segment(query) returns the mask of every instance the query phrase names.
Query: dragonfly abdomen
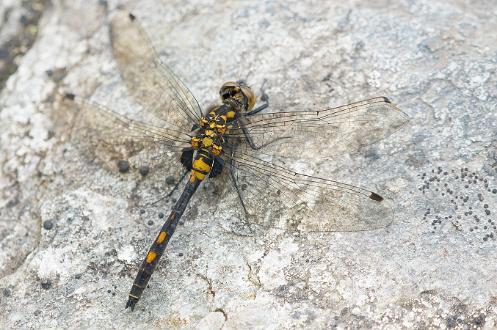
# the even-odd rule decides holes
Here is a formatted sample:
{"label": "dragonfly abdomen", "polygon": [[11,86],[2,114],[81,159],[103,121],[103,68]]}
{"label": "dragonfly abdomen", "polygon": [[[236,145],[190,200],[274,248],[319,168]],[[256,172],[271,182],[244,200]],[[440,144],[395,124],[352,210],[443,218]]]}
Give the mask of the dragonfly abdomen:
{"label": "dragonfly abdomen", "polygon": [[193,161],[192,167],[192,171],[190,177],[190,182],[195,181],[202,181],[205,177],[205,176],[209,174],[212,168],[213,164],[213,158],[208,151],[201,149]]}
{"label": "dragonfly abdomen", "polygon": [[[140,298],[148,283],[154,270],[164,252],[164,251],[176,228],[178,223],[188,204],[190,199],[197,189],[202,180],[194,180],[190,179],[184,189],[182,194],[174,206],[170,214],[153,243],[140,267],[139,271],[135,279],[129,294],[129,298],[126,305],[126,308],[130,307],[132,311]],[[193,170],[193,169],[191,177],[194,177]]]}

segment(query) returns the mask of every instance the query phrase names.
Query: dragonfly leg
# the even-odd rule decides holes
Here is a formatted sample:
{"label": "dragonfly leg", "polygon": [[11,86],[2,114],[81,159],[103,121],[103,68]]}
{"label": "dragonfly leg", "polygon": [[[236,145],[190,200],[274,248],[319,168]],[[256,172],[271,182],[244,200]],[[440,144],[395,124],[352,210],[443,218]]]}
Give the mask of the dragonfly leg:
{"label": "dragonfly leg", "polygon": [[214,160],[213,164],[212,169],[209,175],[209,178],[214,178],[220,174],[221,174],[222,171],[224,167],[224,161],[223,159],[219,157],[215,157]]}
{"label": "dragonfly leg", "polygon": [[250,147],[254,150],[258,150],[265,147],[270,144],[283,139],[290,138],[291,138],[291,136],[285,137],[280,137],[262,144],[260,145],[256,145],[247,129],[244,125],[242,121],[240,119],[239,123],[245,138]]}
{"label": "dragonfly leg", "polygon": [[250,224],[247,219],[248,219],[249,213],[246,207],[242,196],[236,180],[236,176],[234,163],[233,156],[235,152],[235,148],[233,148],[231,155],[232,156],[230,162],[230,178],[237,193],[238,198],[243,208],[245,217],[243,219],[244,222],[247,227],[251,230],[252,230]]}
{"label": "dragonfly leg", "polygon": [[249,145],[253,150],[257,150],[262,148],[266,145],[259,145],[259,146],[255,144],[251,136],[244,125],[243,125],[240,120],[241,128],[246,140]]}
{"label": "dragonfly leg", "polygon": [[244,210],[246,216],[247,214],[248,216],[248,212],[244,203],[243,198],[240,191],[236,181],[236,175],[234,171],[235,171],[233,166],[230,166],[230,177],[234,187],[236,191],[240,202]]}

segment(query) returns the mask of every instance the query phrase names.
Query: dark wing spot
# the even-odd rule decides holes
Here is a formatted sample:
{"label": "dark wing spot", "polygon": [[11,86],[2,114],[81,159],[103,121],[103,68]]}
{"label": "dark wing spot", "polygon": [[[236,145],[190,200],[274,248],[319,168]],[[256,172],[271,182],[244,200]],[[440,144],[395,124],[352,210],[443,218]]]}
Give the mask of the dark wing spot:
{"label": "dark wing spot", "polygon": [[383,97],[384,102],[388,103],[392,103],[391,102],[387,97]]}
{"label": "dark wing spot", "polygon": [[133,21],[136,19],[136,16],[131,13],[128,14],[130,20]]}
{"label": "dark wing spot", "polygon": [[369,197],[371,199],[379,202],[383,201],[383,197],[382,197],[379,195],[373,192],[372,191]]}

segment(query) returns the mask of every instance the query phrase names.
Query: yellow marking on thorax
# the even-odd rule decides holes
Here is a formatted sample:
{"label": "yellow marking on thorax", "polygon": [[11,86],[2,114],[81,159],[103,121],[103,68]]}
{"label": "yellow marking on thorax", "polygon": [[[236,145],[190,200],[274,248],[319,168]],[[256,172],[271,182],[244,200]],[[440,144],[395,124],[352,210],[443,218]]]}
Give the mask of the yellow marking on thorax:
{"label": "yellow marking on thorax", "polygon": [[214,156],[218,156],[220,155],[222,151],[222,147],[217,145],[213,145],[212,150],[211,148],[211,152]]}
{"label": "yellow marking on thorax", "polygon": [[198,149],[200,146],[200,138],[196,137],[193,137],[191,140],[191,144],[194,149]]}
{"label": "yellow marking on thorax", "polygon": [[216,135],[216,133],[212,130],[205,130],[204,134],[207,136],[211,137],[215,137]]}
{"label": "yellow marking on thorax", "polygon": [[213,139],[208,137],[204,137],[202,141],[202,143],[204,147],[208,147],[212,146],[214,141],[213,140]]}
{"label": "yellow marking on thorax", "polygon": [[227,119],[231,119],[235,117],[235,112],[233,111],[228,111],[226,114]]}
{"label": "yellow marking on thorax", "polygon": [[157,245],[158,244],[162,244],[165,240],[167,236],[167,233],[163,231],[161,231],[156,240]]}
{"label": "yellow marking on thorax", "polygon": [[150,264],[151,263],[156,259],[157,255],[157,253],[153,251],[149,251],[149,252],[146,257],[146,262]]}

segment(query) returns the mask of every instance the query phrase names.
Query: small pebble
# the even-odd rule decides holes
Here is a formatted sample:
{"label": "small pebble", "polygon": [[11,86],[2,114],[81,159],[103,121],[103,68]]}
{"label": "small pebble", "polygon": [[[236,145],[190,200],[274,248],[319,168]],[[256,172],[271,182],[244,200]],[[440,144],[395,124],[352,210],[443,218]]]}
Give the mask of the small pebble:
{"label": "small pebble", "polygon": [[41,287],[46,290],[50,289],[52,287],[52,283],[51,280],[46,280],[41,282]]}
{"label": "small pebble", "polygon": [[129,162],[125,160],[119,160],[117,164],[119,171],[119,172],[124,173],[128,172],[130,167],[129,164]]}
{"label": "small pebble", "polygon": [[166,178],[166,182],[168,185],[172,185],[176,183],[176,181],[174,177],[175,176],[169,176],[167,177]]}
{"label": "small pebble", "polygon": [[46,230],[51,230],[53,227],[53,222],[51,220],[47,220],[43,222],[43,228]]}
{"label": "small pebble", "polygon": [[4,288],[3,293],[4,296],[7,297],[11,297],[12,293],[10,289],[8,288]]}
{"label": "small pebble", "polygon": [[148,175],[149,171],[150,170],[148,166],[141,166],[139,169],[139,173],[143,176],[144,176]]}

